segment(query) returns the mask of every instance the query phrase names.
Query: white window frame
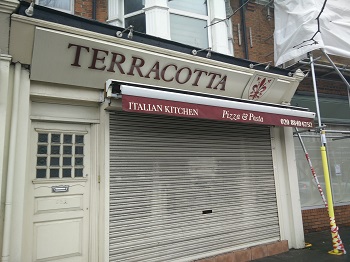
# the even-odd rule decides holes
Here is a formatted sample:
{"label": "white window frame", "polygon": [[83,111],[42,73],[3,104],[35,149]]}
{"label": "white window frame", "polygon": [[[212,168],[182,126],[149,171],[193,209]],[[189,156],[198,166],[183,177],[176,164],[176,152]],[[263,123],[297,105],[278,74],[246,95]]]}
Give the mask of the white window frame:
{"label": "white window frame", "polygon": [[[169,21],[170,19],[170,15],[173,14],[197,19],[206,21],[207,27],[210,23],[210,19],[209,15],[210,5],[209,1],[207,1],[207,15],[203,15],[186,11],[181,10],[172,8],[169,7]],[[207,31],[208,47],[212,47],[212,40],[210,36],[211,36],[211,27],[209,26]],[[170,21],[169,24],[170,26]]]}
{"label": "white window frame", "polygon": [[[127,14],[124,13],[124,0],[121,0],[120,3],[121,10],[122,22],[123,27],[125,27],[125,19],[135,16],[145,13],[144,8],[141,9]],[[147,28],[147,25],[146,26]]]}
{"label": "white window frame", "polygon": [[[181,10],[172,8],[169,7],[169,13],[171,14],[175,14],[185,16],[192,18],[200,19],[202,20],[206,20],[208,25],[209,23],[209,15],[203,15],[186,11]],[[208,8],[208,6],[209,2],[207,5],[207,10]],[[208,10],[207,11],[208,13]]]}
{"label": "white window frame", "polygon": [[108,18],[106,22],[109,24],[122,27],[124,26],[124,11],[123,13],[124,7],[124,1],[118,0],[108,0]]}
{"label": "white window frame", "polygon": [[[152,35],[164,38],[170,40],[170,16],[171,14],[184,16],[188,18],[200,19],[206,21],[206,25],[210,25],[212,21],[219,19],[224,19],[221,13],[213,14],[213,10],[218,10],[210,8],[217,1],[225,1],[223,0],[207,0],[207,15],[196,14],[192,12],[184,11],[169,7],[164,5],[164,0],[152,0],[148,3],[152,4],[144,8],[128,14],[124,14],[124,0],[108,0],[108,14],[109,16],[107,22],[110,24],[122,27],[125,27],[125,19],[145,13],[146,17],[146,33]],[[232,43],[232,33],[229,31],[230,25],[225,24],[227,38],[223,47],[222,40],[218,39],[217,28],[209,26],[207,30],[208,47],[211,47],[215,51],[233,56],[234,51]],[[160,28],[156,23],[156,19],[152,16],[156,12],[164,18],[161,19],[166,19]]]}
{"label": "white window frame", "polygon": [[[63,12],[71,14],[74,14],[74,2],[75,2],[74,0],[70,0],[70,10],[68,10],[57,8],[47,6],[43,6],[49,8]],[[39,5],[39,0],[35,0],[35,4],[38,5]],[[40,6],[42,6],[41,4]]]}
{"label": "white window frame", "polygon": [[273,3],[273,1],[269,0],[256,0],[255,3],[257,4],[266,6],[266,5],[270,4],[270,1],[272,5]]}
{"label": "white window frame", "polygon": [[135,16],[142,14],[143,14],[146,12],[142,9],[125,15],[123,17],[123,25],[125,28],[125,19]]}

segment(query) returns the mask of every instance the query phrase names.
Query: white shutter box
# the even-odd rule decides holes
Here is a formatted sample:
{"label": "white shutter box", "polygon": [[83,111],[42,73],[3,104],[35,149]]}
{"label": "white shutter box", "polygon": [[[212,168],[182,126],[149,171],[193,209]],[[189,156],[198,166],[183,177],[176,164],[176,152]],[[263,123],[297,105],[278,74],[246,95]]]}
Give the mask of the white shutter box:
{"label": "white shutter box", "polygon": [[110,218],[109,233],[110,261],[134,261],[151,262],[189,261],[242,248],[280,240],[271,149],[270,130],[269,126],[246,125],[234,123],[120,112],[110,114]]}

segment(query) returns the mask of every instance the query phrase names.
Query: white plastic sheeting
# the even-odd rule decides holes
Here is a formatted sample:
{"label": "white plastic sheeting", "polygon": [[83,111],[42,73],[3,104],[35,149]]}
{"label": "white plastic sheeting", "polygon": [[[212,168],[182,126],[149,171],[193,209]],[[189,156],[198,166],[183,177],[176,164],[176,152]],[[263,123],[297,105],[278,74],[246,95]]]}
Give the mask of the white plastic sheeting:
{"label": "white plastic sheeting", "polygon": [[[327,148],[329,169],[332,183],[332,189],[334,204],[337,205],[345,205],[350,203],[350,161],[347,160],[350,158],[349,146],[350,148],[350,139],[344,139],[344,134],[329,132],[331,131],[327,131]],[[299,142],[297,137],[295,137],[296,153],[300,198],[303,209],[311,209],[317,207],[324,207],[323,203],[307,162],[305,159],[305,155]],[[322,162],[319,150],[319,134],[312,132],[308,133],[302,133],[302,138],[308,152],[322,188],[325,190],[325,186],[322,166]],[[335,130],[349,132],[350,128],[346,126],[333,125],[327,125],[327,130]]]}
{"label": "white plastic sheeting", "polygon": [[[275,0],[275,33],[274,37],[275,41],[275,64],[279,65],[288,61],[298,58],[315,49],[324,48],[326,53],[350,58],[350,7],[349,0],[328,0],[323,11],[320,16],[319,21],[319,28],[317,19],[323,7],[325,0]],[[317,43],[313,41],[307,41],[313,38]],[[319,30],[321,31],[314,35]]]}

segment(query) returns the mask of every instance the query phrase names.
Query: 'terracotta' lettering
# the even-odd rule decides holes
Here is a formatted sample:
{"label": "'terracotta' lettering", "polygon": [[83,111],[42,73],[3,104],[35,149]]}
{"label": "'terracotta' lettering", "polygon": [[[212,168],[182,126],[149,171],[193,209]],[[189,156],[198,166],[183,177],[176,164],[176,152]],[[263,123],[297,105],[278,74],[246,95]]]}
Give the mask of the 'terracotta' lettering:
{"label": "'terracotta' lettering", "polygon": [[192,69],[186,66],[180,67],[175,64],[161,64],[158,60],[150,67],[143,58],[135,56],[127,57],[123,54],[101,49],[93,48],[86,46],[69,43],[68,45],[68,49],[74,49],[75,53],[73,63],[70,65],[76,67],[81,67],[80,59],[81,55],[90,55],[91,59],[90,67],[87,68],[93,70],[105,71],[113,73],[117,72],[122,75],[137,76],[144,78],[151,78],[155,80],[161,80],[165,82],[172,82],[174,81],[179,84],[189,84],[193,86],[204,86],[209,89],[217,89],[223,91],[225,91],[227,76],[217,73],[199,69]]}

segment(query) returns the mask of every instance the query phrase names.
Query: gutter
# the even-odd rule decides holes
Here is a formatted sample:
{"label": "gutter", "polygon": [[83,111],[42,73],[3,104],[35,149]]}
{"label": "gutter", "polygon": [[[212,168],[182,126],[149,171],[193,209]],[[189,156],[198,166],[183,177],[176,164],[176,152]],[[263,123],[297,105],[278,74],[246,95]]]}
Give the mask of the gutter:
{"label": "gutter", "polygon": [[93,0],[92,3],[92,19],[95,20],[96,20],[96,16],[97,8],[96,0]]}
{"label": "gutter", "polygon": [[[245,59],[249,59],[249,55],[247,41],[247,34],[246,23],[245,12],[246,8],[244,7],[240,9],[242,25],[243,41],[244,53],[244,57]],[[240,0],[240,6],[243,6],[245,4],[245,0]]]}

